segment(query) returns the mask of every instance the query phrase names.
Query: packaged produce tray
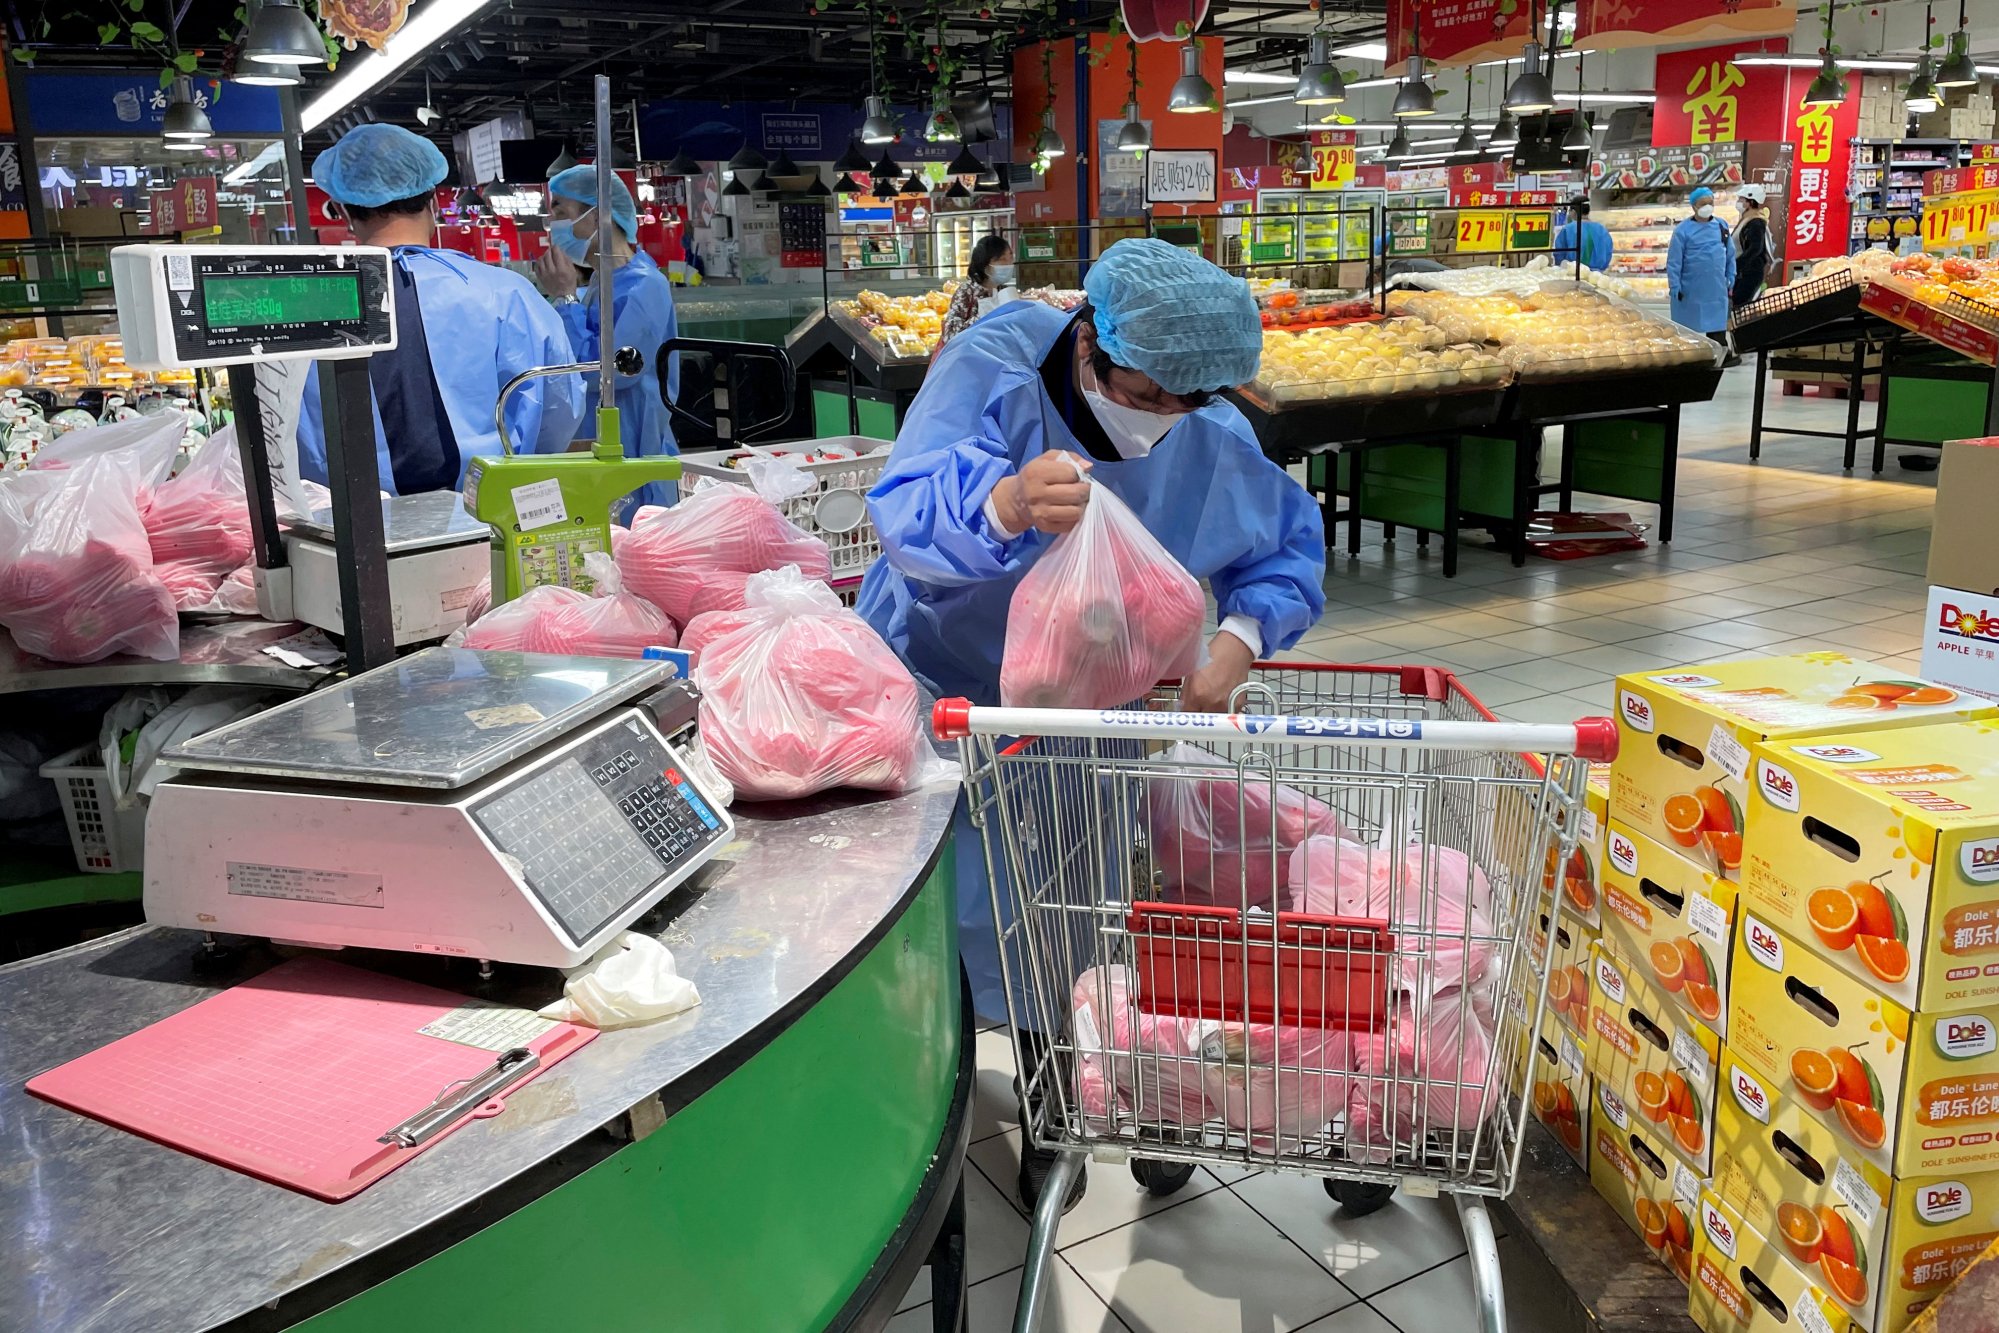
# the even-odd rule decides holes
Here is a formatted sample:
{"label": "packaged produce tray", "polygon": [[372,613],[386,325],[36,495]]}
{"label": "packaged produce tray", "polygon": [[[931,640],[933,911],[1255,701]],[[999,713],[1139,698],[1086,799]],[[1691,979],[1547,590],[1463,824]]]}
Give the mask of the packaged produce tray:
{"label": "packaged produce tray", "polygon": [[[1901,283],[1870,280],[1864,284],[1860,302],[1861,309],[1988,366],[1999,364],[1999,333],[1982,322],[1975,323],[1946,307],[1931,306],[1919,300]],[[1990,308],[1962,297],[1951,298],[1960,307],[1978,307],[1972,314],[1983,316]]]}

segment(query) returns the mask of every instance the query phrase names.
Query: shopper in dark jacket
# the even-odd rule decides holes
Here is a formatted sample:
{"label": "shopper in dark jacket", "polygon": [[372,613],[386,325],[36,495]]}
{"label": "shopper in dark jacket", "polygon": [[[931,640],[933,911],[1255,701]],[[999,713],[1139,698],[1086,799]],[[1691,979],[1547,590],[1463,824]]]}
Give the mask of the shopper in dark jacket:
{"label": "shopper in dark jacket", "polygon": [[1751,184],[1743,186],[1738,196],[1739,224],[1734,233],[1736,252],[1735,278],[1731,290],[1731,309],[1737,309],[1755,299],[1762,290],[1774,256],[1774,250],[1769,227],[1765,186]]}

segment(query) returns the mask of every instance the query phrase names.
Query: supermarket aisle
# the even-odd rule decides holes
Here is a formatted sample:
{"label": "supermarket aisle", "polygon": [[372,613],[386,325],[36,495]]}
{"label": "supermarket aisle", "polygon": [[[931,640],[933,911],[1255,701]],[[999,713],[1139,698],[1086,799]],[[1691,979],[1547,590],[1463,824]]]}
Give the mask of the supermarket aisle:
{"label": "supermarket aisle", "polygon": [[[1295,652],[1328,662],[1448,664],[1493,711],[1516,720],[1551,721],[1610,711],[1614,675],[1641,668],[1829,648],[1915,670],[1934,473],[1902,472],[1891,456],[1882,480],[1841,474],[1836,441],[1767,438],[1760,466],[1745,461],[1751,379],[1731,371],[1716,402],[1688,410],[1683,429],[1677,538],[1670,548],[1564,563],[1536,560],[1516,571],[1503,555],[1466,544],[1458,577],[1447,581],[1407,536],[1386,548],[1372,529],[1359,560],[1332,559],[1325,619]],[[1463,1333],[1475,1327],[1462,1233],[1448,1203],[1403,1199],[1368,1219],[1340,1221],[1318,1181],[1286,1176],[1201,1176],[1168,1201],[1149,1200],[1122,1170],[1094,1167],[1086,1200],[1064,1220],[1048,1333],[1279,1333]],[[1009,1329],[1027,1227],[1013,1194],[1019,1130],[1012,1124],[1011,1049],[1001,1032],[979,1036],[980,1100],[968,1183],[973,1333]],[[1515,1326],[1536,1333],[1570,1333],[1536,1253],[1501,1242]],[[1791,425],[1842,428],[1844,404],[1785,398],[1777,412]],[[927,1273],[913,1288],[893,1333],[929,1330]],[[1626,508],[1583,498],[1581,508]]]}

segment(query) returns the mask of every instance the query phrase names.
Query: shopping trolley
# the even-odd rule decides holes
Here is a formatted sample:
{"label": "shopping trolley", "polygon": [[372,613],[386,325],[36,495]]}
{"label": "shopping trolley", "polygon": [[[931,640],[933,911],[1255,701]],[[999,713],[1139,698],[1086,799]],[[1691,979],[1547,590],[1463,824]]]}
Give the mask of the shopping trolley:
{"label": "shopping trolley", "polygon": [[933,729],[961,745],[971,820],[982,836],[1030,1141],[1060,1152],[1037,1204],[1014,1328],[1036,1328],[1062,1205],[1084,1158],[1125,1163],[1151,1193],[1171,1194],[1202,1164],[1316,1174],[1349,1212],[1371,1211],[1394,1191],[1454,1197],[1465,1229],[1483,1330],[1503,1333],[1502,1287],[1487,1200],[1509,1194],[1517,1174],[1553,935],[1535,930],[1582,826],[1588,763],[1614,755],[1617,731],[1609,718],[1533,726],[1498,722],[1445,669],[1260,664],[1224,715],[1175,713],[1171,690],[1119,710],[1005,709],[939,701]]}

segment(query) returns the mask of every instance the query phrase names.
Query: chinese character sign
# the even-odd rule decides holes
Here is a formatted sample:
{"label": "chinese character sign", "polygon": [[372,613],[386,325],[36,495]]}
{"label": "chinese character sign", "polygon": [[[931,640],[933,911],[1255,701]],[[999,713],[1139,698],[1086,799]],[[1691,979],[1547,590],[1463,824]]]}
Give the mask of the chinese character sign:
{"label": "chinese character sign", "polygon": [[175,191],[179,228],[184,231],[194,231],[217,226],[217,179],[212,176],[183,178],[175,183]]}
{"label": "chinese character sign", "polygon": [[1521,0],[1389,0],[1387,14],[1387,48],[1391,66],[1413,54],[1419,21],[1422,52],[1429,59],[1452,64],[1517,57],[1522,43],[1532,36],[1532,6]]}
{"label": "chinese character sign", "polygon": [[1723,142],[1733,142],[1737,139],[1739,104],[1737,92],[1746,82],[1743,72],[1732,63],[1715,60],[1695,68],[1685,87],[1687,97],[1681,106],[1691,119],[1689,142],[1696,145]]}
{"label": "chinese character sign", "polygon": [[1801,99],[1810,79],[1802,77],[1791,80],[1792,109],[1785,137],[1795,148],[1787,223],[1789,231],[1783,250],[1786,261],[1815,260],[1847,255],[1852,217],[1847,189],[1851,154],[1851,140],[1857,129],[1859,95],[1850,87],[1846,100],[1837,106],[1805,106]]}
{"label": "chinese character sign", "polygon": [[1702,145],[1733,142],[1777,142],[1786,138],[1787,69],[1776,67],[1734,65],[1730,59],[1742,48],[1731,45],[1661,53],[1655,61],[1655,79],[1659,92],[1654,111],[1652,145],[1657,146]]}
{"label": "chinese character sign", "polygon": [[1310,188],[1314,190],[1344,190],[1353,183],[1356,162],[1355,131],[1313,131],[1310,144],[1311,164]]}

